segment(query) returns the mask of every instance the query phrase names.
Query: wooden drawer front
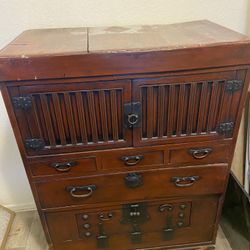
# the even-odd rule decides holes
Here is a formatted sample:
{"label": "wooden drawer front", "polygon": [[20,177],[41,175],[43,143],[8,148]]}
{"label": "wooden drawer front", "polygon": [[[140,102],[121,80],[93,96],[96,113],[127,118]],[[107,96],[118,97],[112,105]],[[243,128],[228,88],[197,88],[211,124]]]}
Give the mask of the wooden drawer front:
{"label": "wooden drawer front", "polygon": [[246,70],[240,71],[211,72],[207,74],[183,75],[172,77],[167,77],[147,79],[142,79],[133,81],[133,97],[135,102],[141,103],[142,112],[141,119],[141,126],[134,129],[134,141],[135,145],[146,145],[159,144],[176,141],[186,141],[190,139],[196,140],[214,138],[232,137],[241,99]]}
{"label": "wooden drawer front", "polygon": [[159,166],[164,164],[164,159],[165,153],[163,148],[160,150],[147,149],[135,150],[126,150],[118,151],[106,152],[101,156],[102,158],[102,167],[104,170],[115,169],[120,169],[127,170],[130,168]]}
{"label": "wooden drawer front", "polygon": [[214,193],[221,193],[224,191],[228,168],[226,164],[217,166],[191,167],[152,171],[141,171],[136,173],[132,172],[109,175],[104,175],[96,177],[77,178],[49,181],[43,181],[35,183],[42,208],[51,208],[68,206],[73,205],[85,205],[106,202],[112,202],[140,200],[161,197],[170,197],[188,195],[200,195]]}
{"label": "wooden drawer front", "polygon": [[9,89],[11,94],[16,116],[22,136],[24,144],[29,155],[48,154],[74,151],[89,150],[127,146],[132,144],[131,130],[123,127],[123,116],[122,112],[124,104],[131,101],[131,83],[127,80],[120,81],[101,82],[89,83],[71,83],[65,84],[61,83],[48,85],[42,85],[15,87]]}
{"label": "wooden drawer front", "polygon": [[[88,210],[78,210],[71,212],[67,212],[47,213],[46,217],[51,237],[56,249],[71,249],[78,250],[97,249],[101,248],[108,249],[117,249],[121,250],[134,249],[158,246],[172,246],[180,244],[191,244],[207,242],[211,241],[214,223],[215,223],[218,201],[216,197],[203,197],[202,199],[195,198],[191,200],[184,199],[180,200],[160,200],[141,203],[123,204],[115,206]],[[135,213],[140,215],[134,215]]]}
{"label": "wooden drawer front", "polygon": [[64,158],[63,156],[58,159],[47,161],[45,162],[33,163],[30,168],[33,176],[42,176],[63,175],[67,174],[76,175],[84,174],[92,172],[95,172],[97,169],[96,158],[95,156],[85,157],[78,157],[74,158],[66,157]]}
{"label": "wooden drawer front", "polygon": [[179,164],[183,165],[192,164],[192,165],[196,164],[213,163],[217,163],[226,162],[229,160],[229,156],[230,150],[231,149],[230,144],[226,144],[206,143],[198,143],[193,146],[181,146],[174,148],[170,148],[169,152],[169,156],[170,164]]}

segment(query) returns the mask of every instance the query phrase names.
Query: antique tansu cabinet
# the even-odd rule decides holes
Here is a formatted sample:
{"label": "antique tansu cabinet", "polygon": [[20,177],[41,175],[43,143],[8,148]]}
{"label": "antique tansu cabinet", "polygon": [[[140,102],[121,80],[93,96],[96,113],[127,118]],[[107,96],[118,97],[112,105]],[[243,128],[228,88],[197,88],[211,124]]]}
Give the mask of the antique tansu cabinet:
{"label": "antique tansu cabinet", "polygon": [[57,250],[86,250],[105,249],[109,250],[158,249],[213,249],[225,191],[250,77],[250,40],[245,36],[208,21],[197,21],[181,24],[145,26],[30,30],[24,32],[0,52],[0,82],[2,94],[26,170],[50,249]]}

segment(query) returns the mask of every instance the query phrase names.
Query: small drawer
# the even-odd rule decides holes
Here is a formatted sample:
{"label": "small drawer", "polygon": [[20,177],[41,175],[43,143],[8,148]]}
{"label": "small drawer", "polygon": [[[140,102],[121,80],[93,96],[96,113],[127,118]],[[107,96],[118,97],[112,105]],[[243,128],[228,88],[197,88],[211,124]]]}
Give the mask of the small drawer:
{"label": "small drawer", "polygon": [[163,149],[161,150],[122,150],[110,152],[105,152],[105,154],[102,154],[102,169],[106,170],[117,169],[121,169],[125,170],[133,167],[149,167],[163,165],[164,163],[164,151]]}
{"label": "small drawer", "polygon": [[217,163],[219,163],[228,162],[229,158],[230,146],[230,144],[219,144],[213,143],[209,142],[211,143],[198,143],[193,146],[188,145],[177,148],[170,148],[169,152],[170,156],[170,164],[190,164],[194,165],[198,164]]}
{"label": "small drawer", "polygon": [[218,194],[224,192],[228,171],[228,164],[220,164],[216,165],[178,168],[160,169],[156,171],[139,171],[87,177],[63,179],[59,179],[51,181],[40,181],[35,183],[40,202],[42,208],[52,208],[69,206],[74,205],[85,205],[109,202],[115,202],[139,200],[166,197],[172,197],[190,195]]}
{"label": "small drawer", "polygon": [[31,165],[31,171],[33,176],[38,176],[36,177],[42,176],[59,175],[70,174],[75,175],[93,172],[97,170],[96,158],[95,156],[91,156],[89,157],[78,157],[74,158],[66,157],[61,157],[56,159],[51,159],[45,162],[41,162],[33,163]]}
{"label": "small drawer", "polygon": [[46,213],[46,218],[51,236],[55,245],[55,249],[76,250],[102,249],[107,249],[112,250],[117,249],[121,250],[134,249],[147,249],[154,246],[173,246],[181,244],[190,244],[208,242],[212,240],[212,234],[214,227],[214,222],[216,219],[218,203],[218,197],[214,196],[204,197],[198,197],[191,199],[182,198],[173,200],[165,199],[131,203],[124,203],[112,206],[79,210]]}

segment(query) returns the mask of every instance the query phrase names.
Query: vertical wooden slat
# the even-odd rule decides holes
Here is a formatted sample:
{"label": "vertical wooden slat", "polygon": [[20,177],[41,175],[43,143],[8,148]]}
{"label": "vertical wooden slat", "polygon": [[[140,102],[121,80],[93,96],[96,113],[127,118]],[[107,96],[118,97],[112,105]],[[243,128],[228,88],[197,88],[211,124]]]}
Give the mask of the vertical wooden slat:
{"label": "vertical wooden slat", "polygon": [[98,141],[98,135],[96,121],[96,116],[94,100],[93,92],[91,91],[89,91],[88,93],[87,91],[88,108],[89,109],[90,123],[92,134],[92,136],[93,142],[97,143]]}
{"label": "vertical wooden slat", "polygon": [[77,107],[76,98],[76,94],[74,91],[72,94],[71,92],[70,98],[71,96],[71,100],[72,110],[73,118],[75,129],[77,141],[78,143],[78,139],[79,141],[81,136],[80,129],[79,116]]}
{"label": "vertical wooden slat", "polygon": [[123,104],[123,94],[122,89],[118,89],[116,93],[117,93],[117,108],[118,124],[118,133],[119,139],[124,139],[123,136],[123,116],[124,112],[123,108],[124,108],[122,104]]}
{"label": "vertical wooden slat", "polygon": [[147,138],[147,88],[145,87],[141,87],[140,90],[140,100],[142,104],[142,115],[143,113],[142,118],[142,138]]}
{"label": "vertical wooden slat", "polygon": [[[204,120],[206,115],[205,110],[206,112],[206,106],[208,94],[208,87],[207,82],[203,82],[202,85],[201,96],[199,106],[198,118],[197,125],[197,132],[199,135],[202,131],[203,125],[203,120]],[[198,106],[198,103],[197,104]]]}
{"label": "vertical wooden slat", "polygon": [[225,90],[225,84],[226,82],[224,81],[221,87],[221,94],[219,104],[217,105],[219,110],[217,120],[216,118],[216,123],[217,125],[222,122],[225,122],[224,119],[226,112],[226,111],[229,107],[226,106],[227,102],[227,97],[228,97]]}
{"label": "vertical wooden slat", "polygon": [[158,118],[157,114],[158,112],[158,94],[159,86],[154,86],[153,89],[153,103],[152,101],[153,107],[153,113],[151,114],[153,118],[153,137],[158,137],[158,132],[157,134],[158,128],[158,122],[159,122],[157,118]]}
{"label": "vertical wooden slat", "polygon": [[59,136],[58,126],[57,122],[55,109],[53,103],[52,97],[50,93],[48,96],[47,94],[48,105],[51,117],[52,123],[54,130],[55,137],[56,141],[56,144],[58,144]]}
{"label": "vertical wooden slat", "polygon": [[56,146],[56,144],[54,132],[50,115],[48,105],[47,98],[46,94],[42,94],[40,95],[42,108],[45,120],[45,122],[47,130],[49,141],[51,146]]}
{"label": "vertical wooden slat", "polygon": [[175,87],[174,85],[170,85],[169,90],[169,98],[168,111],[167,128],[167,136],[172,136],[173,134],[173,126],[174,122],[173,121],[175,114],[174,105],[175,107]]}
{"label": "vertical wooden slat", "polygon": [[59,134],[61,143],[61,145],[66,145],[67,142],[66,141],[65,132],[63,124],[62,112],[61,111],[60,103],[59,99],[58,94],[52,94],[52,98],[54,106],[56,116],[58,127]]}
{"label": "vertical wooden slat", "polygon": [[152,138],[153,134],[153,86],[152,88],[151,86],[147,88],[147,138]]}
{"label": "vertical wooden slat", "polygon": [[192,133],[192,129],[194,113],[195,100],[196,94],[196,83],[191,83],[190,95],[189,100],[188,110],[187,123],[187,135],[190,135]]}
{"label": "vertical wooden slat", "polygon": [[178,107],[177,122],[176,135],[179,136],[182,134],[182,130],[183,124],[182,126],[183,120],[183,116],[185,107],[184,103],[185,99],[185,86],[186,85],[182,84],[181,83],[180,88],[178,99]]}
{"label": "vertical wooden slat", "polygon": [[163,131],[164,115],[164,100],[165,90],[165,86],[159,86],[158,91],[158,114],[156,120],[157,118],[158,124],[157,133],[159,138],[162,138],[163,136]]}
{"label": "vertical wooden slat", "polygon": [[99,102],[100,104],[99,95],[99,90],[95,90],[97,91],[93,91],[94,103],[95,112],[96,116],[97,133],[98,135],[98,141],[104,141],[102,131],[101,120],[101,116],[100,111],[101,113],[100,109],[103,107],[100,107]]}
{"label": "vertical wooden slat", "polygon": [[213,129],[213,125],[216,115],[216,107],[218,103],[219,99],[219,91],[218,82],[216,81],[214,81],[212,85],[210,106],[208,115],[207,126],[207,132],[212,132],[214,128]]}
{"label": "vertical wooden slat", "polygon": [[67,114],[65,102],[64,95],[65,94],[62,93],[58,94],[58,95],[60,103],[61,110],[63,121],[64,130],[65,130],[66,143],[71,143],[69,129]]}
{"label": "vertical wooden slat", "polygon": [[112,113],[111,111],[112,123],[112,130],[113,138],[116,142],[119,138],[118,133],[118,123],[117,119],[118,121],[117,114],[117,103],[116,94],[116,90],[111,90],[111,94],[110,92],[111,98],[111,109]]}
{"label": "vertical wooden slat", "polygon": [[103,139],[106,143],[109,139],[108,133],[107,116],[106,103],[105,98],[105,94],[104,90],[100,90],[99,93],[99,101],[100,109],[101,121],[102,129]]}
{"label": "vertical wooden slat", "polygon": [[69,130],[71,139],[71,143],[73,144],[77,144],[77,141],[75,127],[75,122],[73,116],[72,109],[71,98],[69,93],[64,93],[64,96],[66,108],[68,122],[69,126]]}
{"label": "vertical wooden slat", "polygon": [[82,93],[81,92],[77,92],[76,95],[76,102],[78,111],[79,119],[80,130],[82,141],[85,144],[89,143],[88,142],[86,126],[85,115],[85,111],[83,107]]}

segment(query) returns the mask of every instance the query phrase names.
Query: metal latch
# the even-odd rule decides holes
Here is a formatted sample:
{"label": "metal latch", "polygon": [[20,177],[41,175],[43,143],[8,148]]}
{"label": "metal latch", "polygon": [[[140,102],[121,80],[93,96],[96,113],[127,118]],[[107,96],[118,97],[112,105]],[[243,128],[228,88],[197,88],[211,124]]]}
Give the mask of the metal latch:
{"label": "metal latch", "polygon": [[141,126],[141,113],[142,111],[141,107],[141,103],[139,102],[130,102],[132,103],[128,103],[124,104],[124,127],[127,128],[137,128]]}

